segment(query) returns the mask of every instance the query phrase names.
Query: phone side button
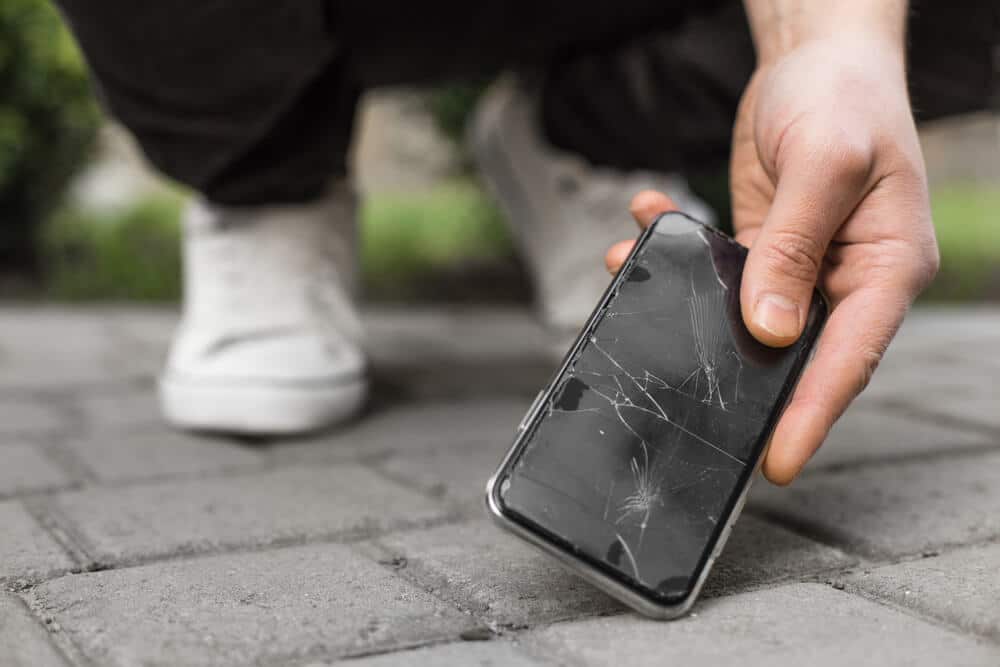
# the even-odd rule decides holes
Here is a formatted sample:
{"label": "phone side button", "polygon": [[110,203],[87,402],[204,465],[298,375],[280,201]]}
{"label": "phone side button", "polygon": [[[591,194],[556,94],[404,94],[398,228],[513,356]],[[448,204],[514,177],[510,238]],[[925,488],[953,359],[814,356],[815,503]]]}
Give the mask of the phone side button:
{"label": "phone side button", "polygon": [[528,423],[536,411],[542,398],[545,394],[545,390],[541,389],[533,400],[530,406],[522,418],[515,430],[515,433],[519,433],[527,428]]}

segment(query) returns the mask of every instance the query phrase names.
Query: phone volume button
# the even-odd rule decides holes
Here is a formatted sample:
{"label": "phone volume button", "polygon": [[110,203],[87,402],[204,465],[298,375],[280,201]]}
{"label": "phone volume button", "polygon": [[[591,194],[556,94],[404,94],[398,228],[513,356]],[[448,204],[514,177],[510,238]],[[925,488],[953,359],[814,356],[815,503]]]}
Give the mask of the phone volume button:
{"label": "phone volume button", "polygon": [[522,418],[516,429],[516,432],[520,432],[526,429],[529,422],[536,411],[545,393],[544,388],[538,392],[527,411]]}

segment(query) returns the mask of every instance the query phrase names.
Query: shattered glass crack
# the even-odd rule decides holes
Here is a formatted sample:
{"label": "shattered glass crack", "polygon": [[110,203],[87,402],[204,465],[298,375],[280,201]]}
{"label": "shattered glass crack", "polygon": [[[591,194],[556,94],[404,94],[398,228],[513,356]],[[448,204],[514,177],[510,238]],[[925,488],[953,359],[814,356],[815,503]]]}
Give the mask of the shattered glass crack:
{"label": "shattered glass crack", "polygon": [[763,445],[763,433],[791,369],[808,350],[799,344],[778,352],[754,342],[741,322],[738,298],[744,251],[730,241],[678,216],[666,233],[653,233],[625,275],[615,296],[548,398],[519,455],[508,469],[501,496],[506,507],[572,546],[573,550],[664,596],[680,595],[689,590],[723,517]]}

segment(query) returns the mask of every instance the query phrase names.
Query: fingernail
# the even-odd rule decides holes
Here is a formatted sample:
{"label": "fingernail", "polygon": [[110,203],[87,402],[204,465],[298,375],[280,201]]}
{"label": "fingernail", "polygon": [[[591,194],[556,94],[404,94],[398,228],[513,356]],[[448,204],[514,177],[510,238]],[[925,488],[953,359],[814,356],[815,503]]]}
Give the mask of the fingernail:
{"label": "fingernail", "polygon": [[776,337],[781,338],[796,338],[800,332],[799,308],[795,302],[781,294],[766,293],[758,299],[754,312],[754,320],[757,325]]}

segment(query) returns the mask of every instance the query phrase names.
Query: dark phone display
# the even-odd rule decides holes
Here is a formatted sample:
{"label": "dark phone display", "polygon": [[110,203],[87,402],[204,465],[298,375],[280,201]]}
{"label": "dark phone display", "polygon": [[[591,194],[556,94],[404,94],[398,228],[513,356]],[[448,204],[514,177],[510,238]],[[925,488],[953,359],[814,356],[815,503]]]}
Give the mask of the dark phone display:
{"label": "dark phone display", "polygon": [[730,239],[677,213],[662,216],[624,273],[618,289],[592,327],[576,357],[561,376],[498,481],[498,497],[503,513],[650,597],[664,603],[676,603],[690,592],[763,447],[779,409],[806,359],[826,312],[818,296],[811,310],[805,334],[796,345],[778,351],[756,342],[743,325],[739,305],[739,288],[746,251]]}

